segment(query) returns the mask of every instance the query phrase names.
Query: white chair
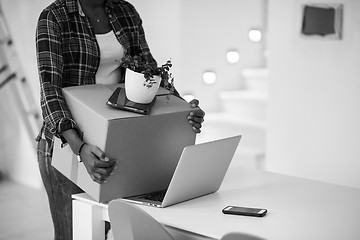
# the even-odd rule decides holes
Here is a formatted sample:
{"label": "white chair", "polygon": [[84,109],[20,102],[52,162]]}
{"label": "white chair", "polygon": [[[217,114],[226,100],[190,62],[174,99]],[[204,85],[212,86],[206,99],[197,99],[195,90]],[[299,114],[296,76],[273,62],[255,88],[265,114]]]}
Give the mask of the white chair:
{"label": "white chair", "polygon": [[253,235],[242,233],[231,233],[227,234],[220,239],[222,240],[266,240],[264,239]]}
{"label": "white chair", "polygon": [[109,216],[114,239],[117,240],[174,240],[164,227],[151,216],[141,209],[133,204],[124,201],[120,199],[116,199],[109,203],[108,208]]}
{"label": "white chair", "polygon": [[[116,199],[111,201],[108,206],[109,218],[110,218],[111,228],[114,240],[175,240],[171,234],[158,222],[150,215],[140,208],[134,204],[128,203],[120,199]],[[221,240],[265,240],[263,239],[252,235],[241,233],[229,233],[222,237]],[[178,237],[183,240],[188,239],[194,239],[194,236],[188,235],[179,235]],[[211,239],[203,237],[196,236],[195,239]]]}

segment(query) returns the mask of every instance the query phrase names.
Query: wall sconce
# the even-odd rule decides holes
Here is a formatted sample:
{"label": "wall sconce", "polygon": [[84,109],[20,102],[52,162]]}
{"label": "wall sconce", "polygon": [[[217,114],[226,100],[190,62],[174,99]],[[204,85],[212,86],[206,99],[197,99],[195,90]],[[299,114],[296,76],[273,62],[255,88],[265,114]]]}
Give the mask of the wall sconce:
{"label": "wall sconce", "polygon": [[212,85],[216,83],[217,77],[215,72],[211,71],[207,71],[203,73],[203,82],[207,85]]}
{"label": "wall sconce", "polygon": [[261,30],[257,29],[251,29],[248,34],[249,40],[252,42],[256,43],[261,41],[262,39],[262,34]]}
{"label": "wall sconce", "polygon": [[238,51],[234,50],[229,50],[226,54],[226,59],[228,64],[234,64],[238,63],[240,59],[240,55]]}

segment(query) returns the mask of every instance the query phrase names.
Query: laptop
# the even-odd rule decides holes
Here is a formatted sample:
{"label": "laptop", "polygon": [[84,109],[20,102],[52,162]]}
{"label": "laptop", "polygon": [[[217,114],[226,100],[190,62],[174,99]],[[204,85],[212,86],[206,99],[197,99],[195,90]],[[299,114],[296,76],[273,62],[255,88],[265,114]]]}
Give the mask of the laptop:
{"label": "laptop", "polygon": [[135,196],[123,198],[123,200],[134,203],[162,208],[202,196],[216,192],[219,188],[224,178],[241,138],[241,135],[231,137],[194,145],[188,146],[184,148],[174,173],[167,189]]}

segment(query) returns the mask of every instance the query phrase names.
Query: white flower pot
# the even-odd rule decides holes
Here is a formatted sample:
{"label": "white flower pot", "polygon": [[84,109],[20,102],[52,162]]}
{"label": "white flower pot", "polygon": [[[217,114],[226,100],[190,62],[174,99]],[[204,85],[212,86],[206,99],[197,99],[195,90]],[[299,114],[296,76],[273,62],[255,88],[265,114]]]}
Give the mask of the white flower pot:
{"label": "white flower pot", "polygon": [[150,88],[144,85],[146,79],[144,78],[144,74],[138,73],[133,71],[129,69],[126,69],[125,84],[125,90],[127,98],[132,101],[137,103],[146,104],[152,102],[159,88],[160,83],[161,79],[159,76],[154,76],[154,79],[156,79],[156,83],[153,84]]}

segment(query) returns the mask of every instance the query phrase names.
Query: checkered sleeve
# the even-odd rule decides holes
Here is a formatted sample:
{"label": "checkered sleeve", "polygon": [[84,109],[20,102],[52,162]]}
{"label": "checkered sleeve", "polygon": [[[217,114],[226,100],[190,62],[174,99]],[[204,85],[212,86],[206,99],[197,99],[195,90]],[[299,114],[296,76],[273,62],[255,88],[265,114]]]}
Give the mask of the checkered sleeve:
{"label": "checkered sleeve", "polygon": [[142,25],[142,20],[139,15],[138,29],[139,33],[139,46],[140,50],[147,58],[148,62],[154,65],[155,66],[157,66],[157,62],[156,61],[153,57],[150,51],[150,49],[146,40],[145,36],[145,32]]}
{"label": "checkered sleeve", "polygon": [[37,59],[40,82],[40,92],[42,112],[46,127],[53,135],[60,137],[62,132],[71,128],[76,128],[76,124],[72,117],[69,109],[62,94],[63,80],[63,60],[61,44],[61,30],[54,14],[50,11],[43,11],[39,18],[36,33],[36,43]]}

